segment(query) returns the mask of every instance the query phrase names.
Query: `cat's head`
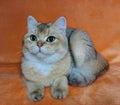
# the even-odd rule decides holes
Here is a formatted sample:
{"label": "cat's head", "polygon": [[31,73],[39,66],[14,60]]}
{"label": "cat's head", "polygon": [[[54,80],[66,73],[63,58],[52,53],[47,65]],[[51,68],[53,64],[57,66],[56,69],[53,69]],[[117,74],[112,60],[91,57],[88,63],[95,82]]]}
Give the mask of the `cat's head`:
{"label": "cat's head", "polygon": [[59,57],[60,56],[65,56],[65,55],[68,51],[68,43],[66,35],[66,21],[65,17],[61,17],[57,19],[54,23],[45,23],[37,22],[36,19],[31,16],[29,16],[28,19],[28,32],[24,37],[24,42],[23,49],[24,47],[24,52],[28,52],[40,58],[48,57],[53,56]]}

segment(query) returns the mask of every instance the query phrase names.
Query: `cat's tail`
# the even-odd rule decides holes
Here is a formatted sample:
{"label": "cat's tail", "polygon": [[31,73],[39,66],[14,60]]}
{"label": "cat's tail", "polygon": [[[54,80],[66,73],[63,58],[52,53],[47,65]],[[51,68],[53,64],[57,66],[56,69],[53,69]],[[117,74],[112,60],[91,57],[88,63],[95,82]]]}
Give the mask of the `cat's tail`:
{"label": "cat's tail", "polygon": [[109,63],[108,62],[101,54],[97,53],[96,64],[96,69],[99,69],[97,70],[95,75],[97,76],[95,77],[98,77],[105,73],[109,68]]}

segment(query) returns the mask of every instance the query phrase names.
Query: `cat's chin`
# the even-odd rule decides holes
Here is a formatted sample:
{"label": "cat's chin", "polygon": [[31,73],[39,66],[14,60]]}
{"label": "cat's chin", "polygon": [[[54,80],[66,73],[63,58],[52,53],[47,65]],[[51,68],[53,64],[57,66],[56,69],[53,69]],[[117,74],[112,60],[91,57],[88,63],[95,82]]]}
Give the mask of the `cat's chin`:
{"label": "cat's chin", "polygon": [[64,57],[60,55],[62,54],[55,53],[53,54],[48,54],[41,52],[36,52],[38,53],[34,54],[37,58],[42,60],[43,62],[48,63],[54,63],[58,61]]}
{"label": "cat's chin", "polygon": [[31,54],[38,56],[44,56],[42,55],[46,56],[45,55],[47,56],[48,54],[44,52],[40,49],[33,49],[35,50],[30,50],[32,51],[28,50],[32,53]]}
{"label": "cat's chin", "polygon": [[42,55],[46,56],[50,56],[51,54],[46,53],[40,50],[35,53],[38,55],[44,56]]}
{"label": "cat's chin", "polygon": [[34,54],[37,58],[38,58],[43,60],[43,62],[45,58],[46,59],[54,54],[48,54],[41,51],[39,51]]}

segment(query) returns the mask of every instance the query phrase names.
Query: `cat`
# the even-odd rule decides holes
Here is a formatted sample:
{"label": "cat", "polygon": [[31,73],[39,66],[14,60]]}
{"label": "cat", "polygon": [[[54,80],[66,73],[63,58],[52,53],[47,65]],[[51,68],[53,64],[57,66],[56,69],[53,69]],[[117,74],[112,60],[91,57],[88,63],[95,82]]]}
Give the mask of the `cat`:
{"label": "cat", "polygon": [[51,23],[45,23],[37,22],[37,21],[34,17],[30,16],[28,16],[28,33],[24,36],[23,41],[23,53],[21,67],[22,69],[23,79],[28,89],[28,96],[31,100],[36,101],[37,101],[41,100],[44,96],[44,88],[48,86],[51,86],[51,93],[52,97],[59,99],[61,99],[67,97],[68,93],[68,84],[78,86],[84,86],[90,84],[94,81],[95,81],[98,76],[102,74],[106,71],[108,67],[108,63],[95,49],[93,43],[90,38],[88,34],[79,29],[77,29],[67,28],[66,22],[66,18],[62,17],[58,18],[55,22]]}

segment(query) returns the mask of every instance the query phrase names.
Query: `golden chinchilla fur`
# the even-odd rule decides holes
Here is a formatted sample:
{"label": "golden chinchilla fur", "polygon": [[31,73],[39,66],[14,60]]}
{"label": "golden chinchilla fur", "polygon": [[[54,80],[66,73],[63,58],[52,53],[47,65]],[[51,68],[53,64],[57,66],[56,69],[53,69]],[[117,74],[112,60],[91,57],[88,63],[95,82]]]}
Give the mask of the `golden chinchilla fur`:
{"label": "golden chinchilla fur", "polygon": [[55,98],[62,99],[60,98],[65,98],[68,94],[68,83],[72,85],[80,86],[84,86],[89,84],[91,83],[101,74],[107,69],[108,65],[107,61],[99,54],[97,53],[89,36],[84,32],[80,30],[70,29],[71,28],[66,28],[66,21],[65,17],[61,17],[56,21],[53,23],[45,23],[37,22],[32,16],[28,16],[28,33],[24,36],[22,64],[21,64],[23,76],[23,79],[28,89],[28,97],[34,101],[38,101],[42,99],[44,96],[44,87],[49,86],[51,86],[51,95]]}

